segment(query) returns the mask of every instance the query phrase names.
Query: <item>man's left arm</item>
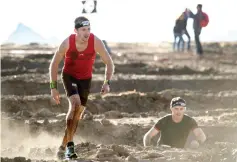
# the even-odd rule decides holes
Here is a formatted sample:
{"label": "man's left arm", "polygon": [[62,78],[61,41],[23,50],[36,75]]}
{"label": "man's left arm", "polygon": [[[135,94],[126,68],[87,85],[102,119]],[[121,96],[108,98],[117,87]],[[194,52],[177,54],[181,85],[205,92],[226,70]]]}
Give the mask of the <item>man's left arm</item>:
{"label": "man's left arm", "polygon": [[194,148],[192,149],[198,148],[200,144],[204,143],[206,140],[206,136],[201,128],[200,128],[195,120],[196,119],[191,118],[190,123],[190,128],[193,132],[196,138],[196,140],[191,141],[190,146],[190,148]]}
{"label": "man's left arm", "polygon": [[191,18],[195,19],[195,14],[193,14],[193,12],[189,9],[187,9],[187,13],[189,18]]}
{"label": "man's left arm", "polygon": [[200,143],[204,143],[206,140],[206,136],[202,129],[198,127],[194,129],[193,132],[196,137],[196,138]]}
{"label": "man's left arm", "polygon": [[104,43],[99,38],[95,36],[95,50],[100,56],[102,60],[105,64],[106,65],[105,74],[105,82],[108,82],[112,78],[114,71],[114,64],[112,59],[110,55],[106,49]]}

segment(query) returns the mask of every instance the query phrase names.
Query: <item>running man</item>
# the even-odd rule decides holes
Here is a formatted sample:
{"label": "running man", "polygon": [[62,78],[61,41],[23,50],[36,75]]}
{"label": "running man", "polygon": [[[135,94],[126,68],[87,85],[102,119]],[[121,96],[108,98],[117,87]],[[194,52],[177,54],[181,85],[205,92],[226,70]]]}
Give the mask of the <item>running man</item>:
{"label": "running man", "polygon": [[57,104],[60,104],[60,98],[59,93],[57,89],[57,82],[58,66],[62,59],[64,59],[64,64],[61,75],[65,91],[68,98],[69,103],[69,107],[68,112],[66,118],[66,125],[65,134],[63,138],[62,143],[57,153],[58,158],[60,159],[64,158],[64,153],[66,158],[77,158],[77,155],[74,150],[74,146],[73,137],[76,131],[79,120],[81,120],[82,116],[83,115],[90,91],[93,69],[94,62],[96,58],[96,53],[98,53],[106,66],[105,71],[105,79],[101,89],[101,93],[102,95],[110,91],[110,81],[113,75],[114,71],[114,66],[113,62],[102,41],[96,36],[90,32],[90,21],[85,17],[77,17],[74,22],[75,28],[74,30],[75,34],[72,34],[63,41],[56,52],[50,64],[49,70],[50,82],[51,95]]}
{"label": "running man", "polygon": [[158,143],[160,145],[166,145],[177,148],[184,148],[187,139],[190,132],[192,130],[197,140],[193,140],[191,143],[191,147],[196,149],[199,145],[199,143],[203,143],[206,141],[206,137],[202,129],[198,127],[198,125],[196,121],[191,117],[190,117],[184,113],[186,109],[186,104],[185,100],[179,97],[178,97],[171,99],[170,107],[172,114],[170,114],[160,119],[145,135],[143,139],[143,142],[145,147],[149,145],[150,143],[151,138],[161,132],[160,137]]}

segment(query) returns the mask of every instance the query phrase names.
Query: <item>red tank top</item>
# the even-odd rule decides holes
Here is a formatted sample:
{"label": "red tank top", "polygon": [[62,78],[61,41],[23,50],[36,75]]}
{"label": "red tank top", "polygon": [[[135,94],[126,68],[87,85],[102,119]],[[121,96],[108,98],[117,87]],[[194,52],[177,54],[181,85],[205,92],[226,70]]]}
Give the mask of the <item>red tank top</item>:
{"label": "red tank top", "polygon": [[83,51],[78,51],[76,47],[76,35],[74,34],[70,35],[69,40],[69,48],[65,55],[63,71],[64,73],[68,74],[77,79],[88,79],[92,77],[93,66],[95,59],[96,55],[94,47],[94,35],[91,33],[89,37],[88,44],[87,48]]}

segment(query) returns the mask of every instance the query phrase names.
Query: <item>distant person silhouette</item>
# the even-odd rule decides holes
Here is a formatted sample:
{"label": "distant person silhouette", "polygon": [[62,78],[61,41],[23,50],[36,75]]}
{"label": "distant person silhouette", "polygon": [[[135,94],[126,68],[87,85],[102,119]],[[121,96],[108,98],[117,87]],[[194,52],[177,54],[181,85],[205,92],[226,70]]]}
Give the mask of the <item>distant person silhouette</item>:
{"label": "distant person silhouette", "polygon": [[[184,44],[185,44],[184,40],[182,36],[184,32],[185,28],[185,22],[184,15],[183,12],[178,18],[177,20],[176,18],[174,29],[173,27],[174,40],[173,45],[173,49],[174,53],[176,51],[180,52],[178,51],[181,51],[179,50],[184,51]],[[178,42],[177,40],[178,37]],[[180,48],[181,45],[181,50]]]}
{"label": "distant person silhouette", "polygon": [[[200,56],[204,55],[203,54],[203,50],[200,40],[200,36],[202,28],[203,27],[205,27],[208,23],[209,19],[205,20],[205,16],[206,14],[202,12],[202,4],[198,4],[197,7],[197,13],[195,14],[193,14],[191,10],[187,9],[187,11],[188,17],[193,18],[194,22],[193,20],[193,26],[195,39],[196,49],[196,53]],[[202,24],[203,22],[207,24]]]}

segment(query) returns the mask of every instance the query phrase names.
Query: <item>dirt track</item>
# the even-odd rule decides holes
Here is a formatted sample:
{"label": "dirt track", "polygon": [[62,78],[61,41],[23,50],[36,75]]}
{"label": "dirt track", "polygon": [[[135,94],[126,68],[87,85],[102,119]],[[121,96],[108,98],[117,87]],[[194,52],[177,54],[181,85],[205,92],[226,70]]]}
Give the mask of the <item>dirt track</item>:
{"label": "dirt track", "polygon": [[[112,56],[115,63],[116,69],[112,84],[112,93],[102,97],[98,92],[103,81],[104,67],[99,57],[95,63],[92,89],[87,108],[94,116],[89,116],[79,123],[79,128],[75,137],[76,149],[81,158],[91,159],[93,161],[171,161],[190,162],[194,161],[209,162],[236,162],[237,154],[237,55],[228,53],[221,54],[217,51],[208,54],[201,60],[197,59],[191,54],[158,53],[153,47],[148,47],[145,51],[138,46],[126,45],[113,45],[112,50],[118,51]],[[67,102],[61,82],[59,84],[61,96],[61,105],[55,105],[50,98],[48,84],[48,66],[52,55],[35,55],[1,56],[1,72],[2,76],[1,95],[2,106],[1,133],[1,161],[35,161],[39,160],[54,161],[56,149],[60,143],[64,132],[65,116],[67,109]],[[175,96],[184,97],[188,104],[187,114],[194,117],[207,135],[208,139],[206,143],[196,150],[189,149],[188,147],[192,134],[190,136],[185,149],[179,149],[156,147],[157,136],[153,141],[153,146],[145,149],[142,145],[142,137],[151,126],[161,117],[169,112],[169,100]]]}

